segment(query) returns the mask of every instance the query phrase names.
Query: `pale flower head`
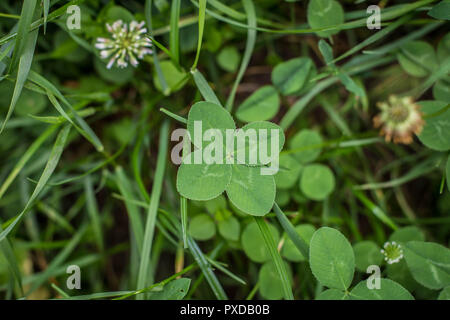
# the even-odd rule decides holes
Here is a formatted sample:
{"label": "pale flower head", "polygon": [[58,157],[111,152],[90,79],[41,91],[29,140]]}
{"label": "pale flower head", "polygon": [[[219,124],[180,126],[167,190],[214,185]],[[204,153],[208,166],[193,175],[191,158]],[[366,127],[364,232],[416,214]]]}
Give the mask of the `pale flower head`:
{"label": "pale flower head", "polygon": [[143,59],[145,55],[152,53],[152,41],[146,36],[147,30],[144,26],[145,22],[141,22],[133,21],[129,24],[123,23],[123,20],[117,20],[111,25],[107,23],[106,25],[107,31],[111,34],[112,38],[97,38],[95,47],[100,50],[100,57],[103,59],[109,59],[107,66],[108,69],[112,67],[115,63],[119,68],[123,68],[127,67],[129,63],[135,67],[139,64],[138,60]]}
{"label": "pale flower head", "polygon": [[403,251],[400,245],[394,241],[390,242],[386,242],[381,250],[381,253],[385,256],[385,260],[388,264],[392,264],[397,263],[403,258]]}
{"label": "pale flower head", "polygon": [[410,144],[413,140],[413,134],[419,134],[423,128],[424,122],[420,108],[420,106],[413,101],[411,97],[397,97],[393,95],[389,97],[388,102],[381,102],[376,105],[381,109],[381,113],[373,118],[373,123],[376,128],[381,127],[380,134],[385,136],[385,140],[389,143],[392,139],[396,143]]}

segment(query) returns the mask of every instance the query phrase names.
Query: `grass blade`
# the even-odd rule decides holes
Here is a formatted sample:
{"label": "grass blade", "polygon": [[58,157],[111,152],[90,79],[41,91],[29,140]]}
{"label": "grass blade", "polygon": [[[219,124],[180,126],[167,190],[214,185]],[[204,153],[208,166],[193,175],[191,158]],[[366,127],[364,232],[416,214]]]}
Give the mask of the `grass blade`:
{"label": "grass blade", "polygon": [[13,169],[3,183],[0,188],[0,199],[1,199],[11,184],[19,174],[31,158],[42,145],[55,131],[58,127],[58,125],[54,125],[46,129],[32,144],[22,156],[16,164]]}
{"label": "grass blade", "polygon": [[181,220],[182,234],[183,240],[183,244],[185,249],[188,248],[187,239],[187,200],[185,197],[181,196],[180,197],[180,202]]}
{"label": "grass blade", "polygon": [[131,228],[133,231],[131,236],[134,237],[138,248],[139,252],[141,252],[143,243],[144,233],[143,224],[140,212],[137,207],[130,199],[134,199],[132,191],[131,185],[121,166],[116,167],[116,183],[119,190],[121,194],[124,198],[125,204],[130,220],[131,224]]}
{"label": "grass blade", "polygon": [[[5,258],[8,263],[8,266],[14,279],[15,279],[19,287],[21,294],[24,295],[24,293],[22,285],[22,279],[20,270],[13,250],[9,240],[7,239],[6,241],[2,241],[0,244],[1,250]],[[3,230],[0,224],[0,231],[4,231]]]}
{"label": "grass blade", "polygon": [[191,264],[179,272],[176,273],[162,281],[140,290],[130,292],[117,298],[113,299],[114,300],[122,300],[132,296],[151,291],[156,288],[161,287],[163,287],[170,282],[191,270],[195,267],[195,264]]}
{"label": "grass blade", "polygon": [[[226,300],[228,299],[220,283],[214,273],[204,254],[202,252],[195,241],[188,234],[187,241],[189,249],[196,262],[197,262],[202,272],[202,274],[206,279],[213,292],[217,299],[222,300]],[[167,224],[168,229],[174,234],[179,235],[181,230],[180,222],[172,215],[165,211],[160,209],[159,211],[163,214],[160,218],[168,218],[171,223]],[[135,201],[135,203],[143,207],[149,208],[149,204]],[[216,250],[210,256],[213,260],[215,257],[215,253],[217,253]],[[178,244],[177,241],[173,241],[175,248]]]}
{"label": "grass blade", "polygon": [[142,156],[143,150],[142,146],[145,142],[144,143],[145,136],[146,138],[147,130],[141,129],[138,136],[133,148],[131,159],[133,174],[135,180],[137,184],[139,189],[139,193],[147,203],[151,200],[148,194],[144,183],[142,179],[141,171],[142,165]]}
{"label": "grass blade", "polygon": [[162,187],[167,155],[169,123],[166,119],[162,125],[160,131],[158,156],[155,175],[153,183],[152,190],[145,228],[144,239],[141,255],[141,260],[137,283],[137,290],[145,288],[149,281],[149,265],[155,225],[156,219]]}
{"label": "grass blade", "polygon": [[294,104],[283,117],[279,125],[285,130],[293,123],[295,119],[298,115],[308,104],[315,96],[330,86],[338,81],[338,77],[333,77],[324,80],[315,85],[311,90]]}
{"label": "grass blade", "polygon": [[273,262],[277,270],[283,287],[284,294],[285,300],[294,300],[290,280],[289,280],[285,266],[280,254],[277,250],[276,244],[266,223],[263,218],[257,217],[253,217],[257,223],[265,242],[266,246],[270,253]]}
{"label": "grass blade", "polygon": [[55,186],[69,183],[83,178],[84,177],[93,173],[104,167],[110,163],[112,163],[115,159],[121,155],[126,148],[126,145],[123,145],[115,154],[111,156],[107,156],[107,159],[90,169],[79,175],[75,176],[55,182],[49,183],[50,185]]}
{"label": "grass blade", "polygon": [[[287,129],[292,125],[296,118],[301,112],[315,96],[332,85],[339,81],[339,77],[332,77],[323,80],[317,84],[306,94],[295,103],[288,111],[283,117],[280,122],[280,126],[285,130]],[[378,57],[373,61],[369,61],[365,64],[361,64],[353,66],[347,70],[343,70],[350,76],[370,69],[376,66],[384,64],[394,60],[390,57],[382,58]]]}
{"label": "grass blade", "polygon": [[246,285],[246,282],[242,279],[234,274],[224,267],[219,263],[215,261],[207,256],[206,255],[206,259],[215,267],[221,271],[225,274],[239,283]]}
{"label": "grass blade", "polygon": [[197,67],[198,62],[201,50],[201,48],[203,37],[204,28],[205,22],[206,8],[207,0],[199,0],[199,4],[198,25],[198,39],[197,50],[194,62],[192,67],[191,70],[195,70]]}
{"label": "grass blade", "polygon": [[[99,139],[93,131],[81,117],[77,113],[72,106],[53,84],[37,73],[31,70],[29,77],[30,80],[45,90],[50,100],[54,106],[62,115],[68,121],[73,124],[76,129],[89,141],[94,145],[99,152],[102,152],[104,149],[103,145]],[[74,117],[75,121],[72,121],[69,115],[63,110],[58,101],[55,97],[59,99],[63,104],[67,106],[72,116]]]}
{"label": "grass blade", "polygon": [[[2,126],[0,130],[0,135],[4,129],[7,122],[11,116],[17,103],[29,74],[33,58],[38,34],[38,30],[35,30],[28,36],[23,51],[19,59],[19,64],[18,68],[16,81],[14,89],[13,94],[7,114],[3,122]],[[11,60],[11,64],[14,62]]]}
{"label": "grass blade", "polygon": [[[32,283],[31,288],[27,292],[27,296],[29,295],[43,284],[49,278],[55,275],[63,262],[67,259],[82,239],[84,235],[87,230],[88,224],[83,224],[62,251],[58,253],[57,257],[54,257],[52,261],[46,269],[40,274],[36,278]],[[66,267],[63,268],[66,269]]]}
{"label": "grass blade", "polygon": [[57,284],[52,283],[51,286],[56,291],[64,298],[69,298],[70,300],[70,295],[69,295],[63,290],[56,285]]}
{"label": "grass blade", "polygon": [[14,52],[12,58],[9,70],[11,71],[15,68],[21,57],[26,49],[29,37],[30,37],[29,32],[32,21],[35,11],[37,0],[24,0],[22,7],[21,15],[19,21],[16,35]]}
{"label": "grass blade", "polygon": [[49,12],[50,0],[43,0],[43,9],[44,27],[44,34],[46,34],[47,23],[48,15]]}
{"label": "grass blade", "polygon": [[171,4],[170,27],[170,48],[171,54],[177,65],[179,64],[179,26],[178,24],[180,16],[180,10],[181,0],[173,0]]}
{"label": "grass blade", "polygon": [[[76,130],[96,147],[98,151],[103,150],[103,147],[98,139],[93,132],[84,121],[82,118],[75,116],[75,110],[74,114],[76,121],[84,127],[84,129],[77,125],[65,111],[59,103],[53,94],[53,93],[47,90],[47,95],[50,101],[55,108],[62,116],[65,119],[72,125],[73,125]],[[88,129],[88,131],[85,130]]]}
{"label": "grass blade", "polygon": [[378,183],[371,183],[355,186],[354,185],[354,189],[361,190],[369,190],[385,188],[390,188],[399,186],[403,184],[426,174],[438,168],[438,164],[441,159],[441,156],[435,156],[437,157],[432,157],[419,164],[412,169],[407,173],[401,177],[384,182]]}
{"label": "grass blade", "polygon": [[45,168],[31,196],[22,212],[0,233],[0,242],[4,240],[17,224],[21,221],[23,217],[30,208],[40,193],[43,189],[53,173],[56,167],[63,152],[70,130],[70,125],[65,125],[58,135]]}
{"label": "grass blade", "polygon": [[227,300],[228,298],[220,283],[214,273],[209,262],[206,257],[202,252],[195,241],[189,236],[188,239],[189,250],[190,250],[192,255],[202,271],[203,274],[211,288],[214,294],[218,300]]}
{"label": "grass blade", "polygon": [[[77,5],[84,2],[86,0],[73,0],[59,8],[50,13],[47,18],[47,22],[50,22],[67,13],[67,8],[72,5]],[[27,31],[33,31],[37,29],[44,24],[44,20],[45,19],[41,18],[31,23]],[[1,38],[0,41],[0,45],[5,43],[19,36],[19,32],[15,32],[13,33],[8,35]]]}
{"label": "grass blade", "polygon": [[357,45],[352,48],[348,51],[340,56],[334,59],[331,63],[337,62],[353,54],[375,42],[381,39],[389,34],[399,27],[403,25],[412,18],[412,15],[405,15],[399,19],[395,22],[390,24],[385,28],[384,28]]}
{"label": "grass blade", "polygon": [[177,115],[164,108],[160,108],[160,111],[167,115],[173,119],[180,122],[180,123],[187,124],[187,119]]}
{"label": "grass blade", "polygon": [[131,291],[113,291],[111,292],[102,292],[83,295],[66,297],[56,300],[91,300],[98,299],[115,298],[115,297],[134,293]]}
{"label": "grass blade", "polygon": [[[189,250],[202,271],[202,275],[204,276],[213,292],[213,293],[218,300],[227,300],[228,298],[222,286],[215,275],[210,263],[208,262],[206,257],[201,250],[197,244],[195,240],[193,240],[191,236],[188,235],[187,238]],[[180,234],[181,230],[180,222],[172,215],[162,210],[163,215],[161,215],[161,218],[168,218],[172,225],[170,228],[172,232],[178,235]],[[211,253],[210,258],[214,259],[220,248],[219,246]]]}
{"label": "grass blade", "polygon": [[74,233],[75,231],[74,229],[68,221],[62,214],[58,213],[55,209],[48,205],[40,201],[39,200],[36,204],[37,209],[46,215],[49,220],[54,222],[60,227],[70,233]]}
{"label": "grass blade", "polygon": [[[156,50],[156,48],[153,48],[153,57],[154,65],[162,90],[165,95],[169,94],[170,90],[170,89],[167,84],[167,82],[162,71],[159,63],[159,59]],[[145,10],[145,16],[147,27],[151,34],[153,33],[152,20],[152,0],[146,0],[145,3],[144,12]]]}
{"label": "grass blade", "polygon": [[[362,27],[365,27],[367,22],[367,18],[363,18],[335,25],[319,28],[310,29],[306,24],[299,26],[295,29],[290,29],[285,27],[281,27],[282,30],[258,27],[251,27],[248,25],[222,16],[206,8],[206,12],[210,16],[218,20],[240,28],[249,29],[251,28],[255,30],[269,33],[286,34],[306,34],[315,33],[323,31],[338,31]],[[400,5],[390,8],[383,9],[381,12],[381,21],[388,21],[403,16],[409,12],[425,6],[436,0],[423,0],[408,4]],[[199,7],[198,1],[192,0],[191,1],[195,6]]]}
{"label": "grass blade", "polygon": [[246,45],[242,61],[235,81],[232,88],[229,96],[226,103],[226,109],[231,112],[232,110],[235,97],[237,89],[250,61],[255,44],[256,40],[256,29],[257,25],[255,9],[252,0],[243,0],[244,9],[247,15],[248,23],[249,28],[247,32],[247,38]]}
{"label": "grass blade", "polygon": [[[2,76],[7,66],[7,62],[6,62],[1,61],[8,57],[8,60],[11,56],[14,48],[14,41],[11,41],[4,44],[0,47],[0,76]],[[14,33],[17,28],[17,24],[12,28],[11,33]]]}
{"label": "grass blade", "polygon": [[196,85],[203,97],[206,101],[218,104],[218,105],[222,106],[222,105],[212,89],[204,77],[201,73],[201,72],[196,69],[190,72],[192,73],[192,74]]}
{"label": "grass blade", "polygon": [[366,208],[370,210],[374,215],[377,218],[382,222],[391,228],[392,229],[397,231],[398,227],[387,215],[381,208],[376,205],[359,190],[354,189],[352,190],[355,196],[364,204]]}
{"label": "grass blade", "polygon": [[[208,0],[208,4],[209,4],[216,9],[232,18],[233,18],[237,20],[241,20],[241,21],[246,19],[246,14],[236,10],[224,4],[217,0]],[[257,18],[257,23],[263,25],[270,26],[274,28],[279,28],[284,29],[288,26],[271,21],[259,18]]]}
{"label": "grass blade", "polygon": [[309,258],[309,246],[299,235],[294,228],[294,227],[289,220],[276,203],[275,203],[273,208],[277,218],[286,233],[296,247],[303,256],[307,261]]}
{"label": "grass blade", "polygon": [[84,186],[86,198],[86,207],[89,216],[91,220],[97,245],[100,251],[104,251],[103,234],[101,224],[101,220],[100,215],[98,211],[98,207],[93,188],[92,183],[91,175],[87,175],[84,181]]}

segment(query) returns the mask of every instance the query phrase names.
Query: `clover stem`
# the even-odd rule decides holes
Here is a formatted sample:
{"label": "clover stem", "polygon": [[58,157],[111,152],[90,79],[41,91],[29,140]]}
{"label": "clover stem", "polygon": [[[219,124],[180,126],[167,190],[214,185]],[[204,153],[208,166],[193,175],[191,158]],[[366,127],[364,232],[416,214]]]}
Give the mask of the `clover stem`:
{"label": "clover stem", "polygon": [[184,124],[187,124],[187,119],[186,119],[171,112],[164,108],[160,108],[160,111],[177,121],[178,121]]}

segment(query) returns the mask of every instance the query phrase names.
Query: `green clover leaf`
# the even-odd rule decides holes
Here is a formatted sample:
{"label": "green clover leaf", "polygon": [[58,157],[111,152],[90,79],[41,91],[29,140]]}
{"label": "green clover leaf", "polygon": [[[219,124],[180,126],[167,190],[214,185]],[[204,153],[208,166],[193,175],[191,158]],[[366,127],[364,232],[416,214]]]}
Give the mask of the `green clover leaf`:
{"label": "green clover leaf", "polygon": [[[177,189],[180,194],[188,199],[204,201],[215,198],[225,191],[233,205],[250,215],[262,216],[268,213],[271,209],[275,200],[276,188],[274,176],[261,174],[262,167],[272,162],[273,158],[278,156],[283,147],[285,140],[284,133],[278,125],[265,121],[252,122],[237,130],[233,119],[228,111],[216,104],[202,101],[194,104],[189,113],[187,123],[187,128],[193,144],[197,149],[185,156],[177,174]],[[209,129],[217,130],[221,135],[223,139],[219,149],[209,153],[217,160],[223,160],[222,163],[203,161],[199,163],[193,159],[199,159],[209,147],[203,145],[202,137],[198,137],[195,127],[196,121],[201,122],[202,133]],[[232,129],[234,142],[232,150],[228,150],[226,145],[227,129]],[[267,135],[259,135],[259,142],[254,136],[250,135],[250,130],[266,129]],[[267,157],[261,157],[257,145],[267,145]],[[244,143],[238,143],[239,135],[245,135]],[[271,151],[272,141],[277,148]],[[188,155],[191,162],[185,161]],[[242,153],[244,157],[238,157]],[[274,139],[278,139],[277,144]]]}
{"label": "green clover leaf", "polygon": [[[284,145],[285,139],[282,129],[277,125],[273,123],[265,121],[255,121],[257,122],[252,122],[237,130],[237,134],[234,145],[234,157],[239,164],[251,165],[252,161],[250,154],[254,156],[253,165],[257,166],[266,165],[271,162],[271,158],[280,153]],[[267,130],[267,136],[259,136],[259,137],[248,135],[248,139],[245,139],[245,144],[240,145],[236,141],[239,134],[246,134],[250,130],[258,130],[263,129]],[[262,159],[258,149],[260,145],[271,146],[275,139],[278,139],[278,146],[277,150],[274,150],[274,154],[272,156],[272,151],[268,149],[269,155],[266,159]],[[246,156],[243,160],[235,156],[240,153]],[[278,133],[278,137],[274,135],[272,130],[276,130]]]}
{"label": "green clover leaf", "polygon": [[276,90],[275,87],[269,85],[261,87],[257,90],[244,101],[239,107],[236,112],[236,116],[240,121],[247,122],[257,121],[264,120],[268,120],[272,118],[276,115],[279,110],[280,106],[280,99]]}

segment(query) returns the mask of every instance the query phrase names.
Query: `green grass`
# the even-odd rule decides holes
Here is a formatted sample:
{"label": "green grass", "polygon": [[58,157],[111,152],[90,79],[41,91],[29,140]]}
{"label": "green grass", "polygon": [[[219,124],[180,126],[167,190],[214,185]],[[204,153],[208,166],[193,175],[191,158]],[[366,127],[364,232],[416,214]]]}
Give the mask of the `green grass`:
{"label": "green grass", "polygon": [[[325,1],[244,0],[240,1],[194,0],[114,2],[73,0],[69,1],[1,1],[0,6],[0,158],[0,299],[248,299],[407,299],[430,300],[447,298],[450,282],[449,218],[450,206],[450,96],[450,38],[445,21],[427,13],[441,1],[389,1],[381,11],[381,30],[367,29],[367,3],[335,2],[338,10],[326,11]],[[260,126],[277,130],[283,138],[279,173],[275,176],[254,176],[258,169],[243,163],[214,169],[215,179],[207,180],[208,167],[194,168],[184,177],[172,160],[172,152],[187,141],[172,141],[173,130],[187,127],[200,118],[224,127]],[[106,69],[110,57],[104,60],[95,45],[99,37],[112,37],[105,26],[119,20],[144,22],[154,51],[139,58],[137,67]],[[375,118],[392,96],[412,98],[405,102],[411,115],[417,106],[420,129],[391,140],[383,138]],[[379,265],[385,288],[374,295],[365,284],[367,266]],[[399,263],[387,264],[381,251],[385,243],[395,241],[404,251]],[[67,30],[66,23],[68,6],[80,5],[82,30]],[[66,284],[70,264],[81,268],[81,289],[69,289]],[[243,110],[254,121],[249,124],[239,120]],[[211,200],[200,200],[222,185]],[[205,222],[203,230],[193,219],[198,216]],[[257,90],[269,87],[270,99]],[[245,105],[246,100],[255,102],[256,107]]]}

